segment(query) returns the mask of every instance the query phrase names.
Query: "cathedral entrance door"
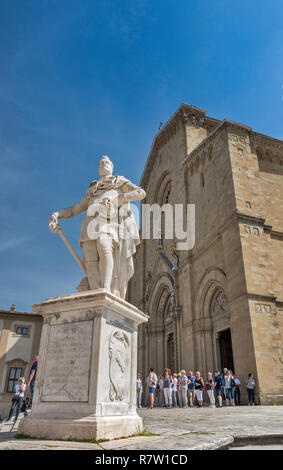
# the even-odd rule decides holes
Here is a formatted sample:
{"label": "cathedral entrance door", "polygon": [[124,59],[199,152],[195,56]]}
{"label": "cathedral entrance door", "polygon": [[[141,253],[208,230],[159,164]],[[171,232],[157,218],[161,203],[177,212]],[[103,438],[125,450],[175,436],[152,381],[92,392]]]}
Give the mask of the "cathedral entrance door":
{"label": "cathedral entrance door", "polygon": [[173,373],[175,369],[174,352],[174,333],[170,333],[168,336],[167,343],[167,363],[166,367],[168,367],[171,371]]}
{"label": "cathedral entrance door", "polygon": [[234,368],[233,353],[232,346],[231,333],[230,329],[226,329],[228,330],[223,331],[220,333],[219,342],[220,349],[221,365],[222,370],[226,367],[227,369],[233,371],[234,373]]}

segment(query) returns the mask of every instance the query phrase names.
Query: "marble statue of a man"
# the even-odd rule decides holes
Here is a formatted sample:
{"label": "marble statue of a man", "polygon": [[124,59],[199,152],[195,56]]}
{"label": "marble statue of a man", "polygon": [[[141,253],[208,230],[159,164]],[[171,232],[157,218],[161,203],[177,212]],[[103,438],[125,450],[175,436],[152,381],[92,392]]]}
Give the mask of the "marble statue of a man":
{"label": "marble statue of a man", "polygon": [[146,195],[145,191],[132,183],[123,176],[113,175],[113,164],[107,156],[103,156],[98,164],[100,179],[91,182],[82,200],[76,204],[51,215],[52,220],[71,218],[83,212],[87,211],[82,224],[80,236],[80,245],[83,249],[83,260],[86,270],[87,278],[80,284],[86,286],[80,290],[90,289],[94,290],[101,287],[124,299],[126,294],[127,284],[134,272],[133,261],[133,256],[140,241],[138,231],[134,217],[130,209],[130,202],[144,199]]}

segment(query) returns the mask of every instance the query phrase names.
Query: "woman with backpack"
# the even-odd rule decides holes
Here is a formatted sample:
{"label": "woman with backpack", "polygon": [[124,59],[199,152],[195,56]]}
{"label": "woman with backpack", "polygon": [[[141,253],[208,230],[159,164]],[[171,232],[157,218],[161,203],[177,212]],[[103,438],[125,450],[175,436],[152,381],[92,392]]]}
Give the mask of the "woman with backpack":
{"label": "woman with backpack", "polygon": [[222,386],[224,385],[224,381],[221,374],[220,375],[220,371],[216,370],[215,369],[214,386],[215,390],[218,401],[218,407],[222,408]]}
{"label": "woman with backpack", "polygon": [[235,383],[233,378],[233,374],[231,370],[228,370],[227,375],[224,376],[224,380],[225,386],[224,384],[225,392],[226,406],[229,406],[229,399],[231,402],[231,404],[234,408],[235,404],[234,396],[235,388]]}
{"label": "woman with backpack", "polygon": [[156,390],[157,380],[157,376],[154,370],[154,368],[150,368],[150,371],[148,379],[148,388],[150,400],[150,408],[153,409],[154,405],[154,397]]}

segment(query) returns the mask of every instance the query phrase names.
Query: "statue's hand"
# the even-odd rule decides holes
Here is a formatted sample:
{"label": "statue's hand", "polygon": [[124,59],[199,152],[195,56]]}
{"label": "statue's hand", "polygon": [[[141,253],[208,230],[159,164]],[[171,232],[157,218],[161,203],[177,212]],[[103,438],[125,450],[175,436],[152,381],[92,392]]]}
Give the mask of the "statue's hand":
{"label": "statue's hand", "polygon": [[54,213],[50,215],[49,220],[49,227],[52,233],[57,233],[59,231],[60,227],[58,220],[59,212],[54,212]]}

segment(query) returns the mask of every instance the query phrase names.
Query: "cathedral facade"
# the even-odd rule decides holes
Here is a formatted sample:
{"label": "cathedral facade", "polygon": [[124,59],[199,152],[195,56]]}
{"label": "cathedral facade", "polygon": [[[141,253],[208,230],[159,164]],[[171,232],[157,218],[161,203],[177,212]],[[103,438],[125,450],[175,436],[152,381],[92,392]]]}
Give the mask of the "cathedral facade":
{"label": "cathedral facade", "polygon": [[166,366],[178,373],[181,369],[199,371],[205,379],[208,372],[226,367],[236,372],[243,385],[250,371],[254,373],[257,381],[256,398],[262,404],[283,403],[283,142],[255,132],[248,126],[227,120],[220,121],[207,116],[204,110],[183,103],[155,137],[144,170],[140,185],[148,193],[142,204],[195,204],[195,243],[192,249],[178,251],[175,238],[166,240],[162,232],[160,240],[142,239],[135,258],[135,273],[129,284],[127,300],[149,315],[149,322],[139,327],[138,370],[145,379],[151,366],[160,374]]}

